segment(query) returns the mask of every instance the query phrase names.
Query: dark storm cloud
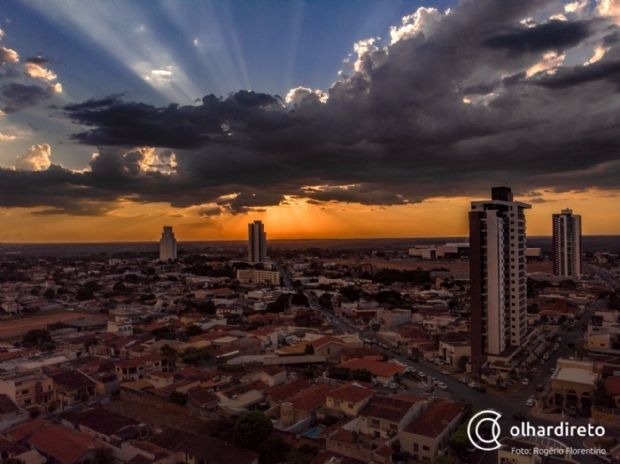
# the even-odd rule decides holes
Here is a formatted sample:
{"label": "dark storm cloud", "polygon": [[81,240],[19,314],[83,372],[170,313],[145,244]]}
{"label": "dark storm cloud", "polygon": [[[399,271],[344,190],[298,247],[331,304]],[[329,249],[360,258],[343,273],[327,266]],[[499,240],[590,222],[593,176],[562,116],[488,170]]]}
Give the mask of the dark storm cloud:
{"label": "dark storm cloud", "polygon": [[49,63],[50,61],[49,59],[39,55],[36,56],[27,58],[26,61],[27,63],[31,63],[39,65],[41,65]]}
{"label": "dark storm cloud", "polygon": [[[97,146],[99,154],[84,172],[67,171],[24,173],[0,171],[2,206],[41,205],[70,212],[101,208],[120,198],[141,202],[168,202],[177,207],[201,205],[200,215],[239,214],[285,202],[286,195],[306,199],[314,205],[332,201],[385,205],[406,204],[434,196],[485,195],[491,185],[509,184],[518,192],[533,192],[548,187],[558,190],[620,187],[620,119],[616,97],[620,46],[610,39],[618,29],[604,20],[591,19],[543,22],[526,29],[520,22],[529,16],[547,18],[556,3],[536,0],[508,1],[466,1],[436,24],[432,32],[415,35],[358,57],[358,66],[331,87],[325,104],[314,93],[310,100],[287,105],[277,96],[242,90],[224,98],[208,95],[194,105],[159,107],[125,100],[118,95],[67,106],[65,110],[72,120],[89,128],[73,136],[82,143]],[[178,164],[169,172],[145,168],[145,154],[134,147],[159,147],[162,160],[174,158]],[[543,57],[549,51],[570,53],[578,57],[550,73]],[[583,66],[599,43],[610,48],[600,62]],[[33,184],[32,194],[23,191]]]}
{"label": "dark storm cloud", "polygon": [[572,22],[555,20],[547,23],[530,27],[515,28],[511,30],[488,38],[483,41],[484,45],[491,48],[503,49],[513,54],[530,53],[537,53],[552,50],[562,50],[573,47],[581,42],[591,34],[591,23],[583,21]]}
{"label": "dark storm cloud", "polygon": [[587,66],[580,66],[563,69],[554,75],[539,79],[536,83],[541,86],[556,89],[582,85],[589,82],[598,81],[606,81],[620,84],[620,60],[610,60],[606,61],[600,61]]}
{"label": "dark storm cloud", "polygon": [[3,103],[3,111],[7,113],[14,112],[27,107],[32,106],[52,96],[54,93],[53,87],[42,87],[35,85],[29,85],[17,83],[10,83],[0,87],[0,99]]}

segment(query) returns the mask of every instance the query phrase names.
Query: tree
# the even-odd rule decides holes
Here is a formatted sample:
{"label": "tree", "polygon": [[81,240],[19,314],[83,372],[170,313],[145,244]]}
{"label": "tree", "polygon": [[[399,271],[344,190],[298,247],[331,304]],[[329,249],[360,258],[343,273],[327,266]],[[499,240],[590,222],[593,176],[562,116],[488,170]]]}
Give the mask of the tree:
{"label": "tree", "polygon": [[172,403],[177,404],[184,407],[188,400],[188,395],[177,391],[173,391],[170,395],[169,398]]}
{"label": "tree", "polygon": [[469,361],[469,356],[464,355],[460,357],[457,362],[458,368],[462,371],[464,371],[466,368],[467,364]]}
{"label": "tree", "polygon": [[176,358],[177,354],[176,350],[169,345],[170,344],[165,344],[160,348],[160,352],[162,356],[169,358]]}
{"label": "tree", "polygon": [[292,304],[298,306],[308,306],[308,299],[306,295],[302,292],[298,292],[292,296],[291,301]]}
{"label": "tree", "polygon": [[287,455],[291,449],[281,438],[276,436],[277,437],[271,437],[264,441],[259,449],[259,459],[258,457],[259,464],[279,464],[285,462]]}
{"label": "tree", "polygon": [[273,426],[271,420],[260,411],[251,411],[237,419],[234,425],[234,434],[233,443],[239,447],[254,450],[258,450],[261,444],[270,436]]}
{"label": "tree", "polygon": [[52,339],[49,331],[44,329],[33,329],[24,334],[22,338],[21,344],[23,347],[30,348],[36,347],[37,348],[47,350],[52,350],[56,347]]}
{"label": "tree", "polygon": [[460,425],[454,432],[450,437],[448,442],[450,447],[458,454],[462,453],[466,450],[470,443],[467,433],[467,429],[465,425]]}
{"label": "tree", "polygon": [[286,459],[287,464],[307,464],[311,463],[318,453],[318,449],[316,447],[306,444],[304,444],[298,448],[294,448],[287,454]]}
{"label": "tree", "polygon": [[186,335],[187,337],[191,337],[199,335],[203,333],[204,332],[200,326],[192,324],[193,325],[188,326],[186,330]]}
{"label": "tree", "polygon": [[115,460],[111,450],[107,448],[97,448],[94,453],[93,457],[88,462],[91,464],[116,464],[116,460]]}

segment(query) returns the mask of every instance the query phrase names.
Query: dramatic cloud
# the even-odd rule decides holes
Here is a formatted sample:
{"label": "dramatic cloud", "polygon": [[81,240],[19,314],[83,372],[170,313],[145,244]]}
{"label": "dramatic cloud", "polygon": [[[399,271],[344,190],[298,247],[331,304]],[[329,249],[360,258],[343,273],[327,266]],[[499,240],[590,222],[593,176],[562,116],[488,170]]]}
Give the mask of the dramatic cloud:
{"label": "dramatic cloud", "polygon": [[19,54],[14,50],[4,47],[0,47],[0,65],[19,63]]}
{"label": "dramatic cloud", "polygon": [[14,135],[0,132],[0,141],[11,141],[16,139],[17,137]]}
{"label": "dramatic cloud", "polygon": [[[78,214],[103,211],[120,198],[136,202],[167,202],[180,207],[196,206],[204,216],[244,213],[302,198],[313,203],[350,202],[371,205],[395,205],[419,202],[437,196],[487,195],[490,185],[509,184],[519,193],[592,188],[620,188],[620,119],[618,115],[618,93],[620,86],[620,32],[610,13],[602,17],[593,8],[534,0],[507,2],[468,0],[449,13],[421,7],[389,31],[389,39],[371,38],[354,43],[349,67],[327,91],[296,86],[283,98],[263,93],[242,90],[222,98],[209,94],[194,105],[157,106],[129,101],[118,95],[66,106],[67,116],[86,129],[74,134],[74,139],[98,151],[85,171],[70,171],[54,165],[38,172],[0,171],[0,205],[11,206],[28,204]],[[174,80],[175,69],[148,67],[149,77]],[[36,193],[45,187],[50,194],[19,196],[17,185],[33,185]],[[19,107],[29,93],[21,88],[23,95],[4,107],[7,112]],[[19,94],[20,88],[2,89],[3,100]]]}
{"label": "dramatic cloud", "polygon": [[51,149],[50,145],[45,143],[46,144],[37,144],[31,146],[27,153],[24,154],[17,157],[15,163],[15,169],[22,171],[42,171],[48,169],[51,165]]}
{"label": "dramatic cloud", "polygon": [[4,104],[3,112],[10,113],[27,107],[35,105],[44,100],[49,98],[55,93],[61,92],[63,88],[56,85],[52,85],[45,87],[41,87],[37,85],[30,85],[18,83],[13,83],[0,86],[0,99]]}
{"label": "dramatic cloud", "polygon": [[58,76],[52,71],[36,63],[29,62],[24,65],[24,71],[27,76],[36,79],[47,81],[51,81],[56,80]]}
{"label": "dramatic cloud", "polygon": [[[19,55],[17,51],[4,47],[0,47],[0,104],[4,113],[15,112],[28,107],[36,105],[58,93],[62,93],[62,86],[61,82],[55,82],[58,76],[55,72],[44,66],[49,60],[41,56],[27,58],[23,66],[19,61]],[[42,85],[33,85],[31,80],[40,81]]]}

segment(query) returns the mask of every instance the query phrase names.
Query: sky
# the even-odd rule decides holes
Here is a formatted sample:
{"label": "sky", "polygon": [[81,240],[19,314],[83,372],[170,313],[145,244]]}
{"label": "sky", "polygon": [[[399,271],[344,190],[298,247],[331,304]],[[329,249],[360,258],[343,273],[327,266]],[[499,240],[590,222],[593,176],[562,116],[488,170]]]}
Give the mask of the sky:
{"label": "sky", "polygon": [[517,200],[532,204],[526,215],[529,235],[550,235],[552,214],[568,207],[582,216],[584,234],[620,234],[620,0],[454,0],[450,1],[320,0],[306,1],[4,0],[0,12],[0,223],[0,242],[67,242],[157,240],[163,225],[172,225],[179,240],[243,239],[250,221],[263,220],[269,238],[445,237],[466,235],[470,201],[489,198],[492,186],[510,185]]}

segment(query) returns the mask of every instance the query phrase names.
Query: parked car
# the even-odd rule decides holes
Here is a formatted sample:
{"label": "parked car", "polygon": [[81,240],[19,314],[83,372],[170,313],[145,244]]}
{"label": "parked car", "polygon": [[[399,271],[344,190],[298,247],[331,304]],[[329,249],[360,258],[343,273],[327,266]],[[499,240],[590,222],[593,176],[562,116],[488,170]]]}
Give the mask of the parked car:
{"label": "parked car", "polygon": [[534,407],[536,403],[536,400],[532,398],[530,398],[526,401],[525,405],[528,407]]}
{"label": "parked car", "polygon": [[544,385],[540,384],[537,385],[535,390],[538,392],[540,392],[544,391]]}
{"label": "parked car", "polygon": [[524,378],[521,383],[523,384],[521,385],[528,386],[529,384],[529,380],[528,378]]}

